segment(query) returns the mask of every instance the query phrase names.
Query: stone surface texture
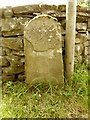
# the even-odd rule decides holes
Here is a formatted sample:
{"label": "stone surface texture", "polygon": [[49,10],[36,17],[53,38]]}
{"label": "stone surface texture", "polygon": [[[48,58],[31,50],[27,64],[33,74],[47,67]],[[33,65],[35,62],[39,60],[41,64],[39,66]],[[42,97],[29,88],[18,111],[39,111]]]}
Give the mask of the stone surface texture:
{"label": "stone surface texture", "polygon": [[[24,44],[24,29],[30,20],[31,20],[37,16],[43,14],[49,15],[53,17],[61,24],[61,28],[62,40],[60,44],[62,43],[63,57],[64,55],[64,43],[66,32],[66,6],[64,5],[57,5],[59,6],[52,5],[40,4],[38,5],[29,5],[13,7],[0,8],[0,53],[0,70],[2,67],[2,71],[0,73],[0,79],[1,77],[3,81],[8,80],[24,80],[26,76],[25,75],[25,63]],[[88,59],[86,60],[89,61],[90,55],[90,9],[85,7],[79,6],[77,6],[77,17],[76,22],[77,22],[76,26],[76,30],[75,53],[75,62],[76,64],[80,62],[84,59]],[[37,36],[37,38],[41,37],[41,41],[40,43],[40,38],[38,42],[37,41],[33,41],[31,40],[32,45],[31,46],[34,52],[33,55],[42,56],[43,51],[44,52],[44,56],[43,57],[55,54],[55,55],[57,54],[52,52],[54,49],[54,43],[56,44],[59,42],[55,42],[58,40],[54,40],[54,37],[52,41],[50,41],[52,35],[53,36],[55,36],[55,33],[54,33],[49,36],[49,32],[47,35],[45,33],[46,38],[45,40],[44,38],[42,43],[42,38],[43,34],[42,33],[40,37],[38,33]],[[37,30],[34,37],[33,36],[33,40],[37,32],[40,33],[39,26],[41,24],[37,25]],[[31,33],[29,31],[29,36],[34,34],[35,33],[31,34],[33,31],[34,30],[35,32],[35,27],[31,32]],[[47,42],[50,44],[47,44],[46,39],[50,40]],[[47,22],[48,26],[50,23]],[[40,28],[43,30],[44,27]],[[39,57],[37,61],[39,62]],[[52,67],[53,67],[54,70],[54,64]],[[37,55],[37,51],[39,51],[38,53]],[[47,38],[50,37],[49,39]],[[41,47],[42,49],[39,48]],[[42,63],[43,65],[43,60]],[[40,63],[39,66],[41,65]],[[49,52],[48,50],[49,48]]]}
{"label": "stone surface texture", "polygon": [[26,27],[25,26],[24,36],[25,56],[26,61],[25,64],[26,79],[26,83],[33,84],[33,83],[44,82],[48,82],[56,84],[61,84],[61,86],[64,82],[63,68],[62,51],[61,33],[61,29],[60,26],[56,20],[55,22],[55,19],[47,15],[41,15],[37,17],[36,17],[28,23]]}

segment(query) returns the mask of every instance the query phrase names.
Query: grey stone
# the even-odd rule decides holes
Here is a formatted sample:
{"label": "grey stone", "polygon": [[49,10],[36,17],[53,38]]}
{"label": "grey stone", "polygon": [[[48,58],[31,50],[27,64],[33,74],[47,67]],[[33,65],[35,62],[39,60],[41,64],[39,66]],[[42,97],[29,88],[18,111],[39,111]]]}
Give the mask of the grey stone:
{"label": "grey stone", "polygon": [[13,10],[14,14],[18,15],[19,13],[19,15],[22,14],[27,14],[35,12],[40,12],[41,11],[39,5],[27,5],[23,6],[13,7]]}
{"label": "grey stone", "polygon": [[84,48],[82,44],[76,44],[75,47],[75,56],[81,55],[83,52]]}
{"label": "grey stone", "polygon": [[90,32],[87,32],[88,40],[90,40]]}
{"label": "grey stone", "polygon": [[0,47],[2,47],[2,38],[0,36]]}
{"label": "grey stone", "polygon": [[76,38],[75,41],[75,43],[80,43],[80,38]]}
{"label": "grey stone", "polygon": [[89,54],[89,50],[87,46],[86,48],[85,46],[84,53],[85,56]]}
{"label": "grey stone", "polygon": [[0,47],[0,56],[2,56],[2,47]]}
{"label": "grey stone", "polygon": [[16,67],[23,66],[23,62],[21,61],[21,57],[20,56],[10,55],[8,56],[6,56],[6,57],[10,63],[11,66],[15,68]]}
{"label": "grey stone", "polygon": [[20,81],[24,81],[25,79],[25,74],[20,74],[19,73],[18,78]]}
{"label": "grey stone", "polygon": [[76,26],[77,30],[81,30],[86,31],[87,27],[87,23],[77,23]]}
{"label": "grey stone", "polygon": [[[10,64],[6,67],[2,68],[3,72],[3,75],[12,75],[21,73],[25,71],[23,61],[22,62],[21,57],[12,55],[8,55],[10,56],[6,56],[4,59],[3,63],[4,65],[2,66],[6,66],[8,64],[7,61],[4,61],[7,59],[9,63]],[[5,58],[6,58],[6,59],[5,60]],[[1,60],[1,62],[2,62],[2,61]],[[1,65],[2,65],[2,64],[1,63]]]}
{"label": "grey stone", "polygon": [[90,14],[88,13],[81,12],[77,12],[77,16],[83,17],[90,18]]}
{"label": "grey stone", "polygon": [[23,46],[22,37],[12,37],[4,38],[3,36],[2,41],[2,46],[5,47],[6,47],[13,50],[23,50]]}
{"label": "grey stone", "polygon": [[88,46],[88,55],[90,55],[90,46]]}
{"label": "grey stone", "polygon": [[66,19],[63,19],[59,22],[61,22],[61,25],[65,31],[66,27]]}
{"label": "grey stone", "polygon": [[2,47],[2,55],[5,56],[12,54],[12,50],[4,47]]}
{"label": "grey stone", "polygon": [[2,67],[3,75],[13,75],[18,74],[24,72],[24,66],[12,66],[3,68]]}
{"label": "grey stone", "polygon": [[12,53],[14,55],[23,57],[24,55],[24,51],[20,51],[20,50],[17,51],[13,50]]}
{"label": "grey stone", "polygon": [[[2,26],[2,19],[0,17],[0,29]],[[1,33],[1,28],[0,31]]]}
{"label": "grey stone", "polygon": [[17,22],[18,22],[23,26],[27,25],[27,23],[32,19],[28,18],[24,18],[20,16],[21,17],[17,18]]}
{"label": "grey stone", "polygon": [[2,80],[2,82],[11,81],[15,81],[15,75],[10,75],[12,76],[7,75],[9,76],[5,75],[4,75],[0,76],[0,77]]}
{"label": "grey stone", "polygon": [[6,57],[0,56],[0,66],[4,67],[8,67],[10,64],[8,60],[7,61]]}
{"label": "grey stone", "polygon": [[88,21],[88,17],[82,16],[77,16],[76,21],[77,22],[87,22]]}
{"label": "grey stone", "polygon": [[44,14],[48,14],[49,15],[53,13],[55,13],[55,12],[57,8],[57,6],[53,5],[49,5],[43,4],[39,7],[41,8],[41,12]]}
{"label": "grey stone", "polygon": [[64,12],[59,12],[57,11],[53,14],[50,15],[53,17],[55,17],[59,19],[61,18],[65,18],[66,17],[66,13]]}
{"label": "grey stone", "polygon": [[85,47],[89,47],[90,45],[90,41],[87,41],[83,43]]}
{"label": "grey stone", "polygon": [[3,14],[3,8],[0,8],[0,18],[2,18]]}
{"label": "grey stone", "polygon": [[21,57],[21,63],[25,64],[25,57]]}
{"label": "grey stone", "polygon": [[12,7],[10,6],[9,6],[5,8],[3,13],[4,15],[4,17],[12,17],[13,15]]}
{"label": "grey stone", "polygon": [[79,33],[75,36],[80,39],[80,43],[83,43],[87,41],[88,39],[87,35],[85,34],[81,34]]}
{"label": "grey stone", "polygon": [[90,28],[90,17],[88,20],[88,28]]}
{"label": "grey stone", "polygon": [[86,13],[87,11],[87,7],[83,7],[79,5],[77,5],[77,12],[82,12]]}
{"label": "grey stone", "polygon": [[24,39],[25,55],[25,63],[26,79],[26,83],[30,84],[30,85],[35,83],[42,82],[49,82],[52,84],[58,84],[62,85],[64,83],[63,68],[62,51],[61,31],[61,30],[60,26],[56,20],[55,19],[49,16],[45,15],[42,15],[35,18],[31,21],[28,24],[25,29],[24,35]]}
{"label": "grey stone", "polygon": [[90,32],[90,29],[87,29],[88,32]]}
{"label": "grey stone", "polygon": [[87,10],[87,12],[90,13],[90,7],[88,5]]}
{"label": "grey stone", "polygon": [[77,63],[80,64],[81,63],[83,59],[82,56],[78,55],[75,57],[74,63],[75,62],[76,65]]}
{"label": "grey stone", "polygon": [[61,12],[65,12],[66,10],[66,5],[58,5],[58,11]]}
{"label": "grey stone", "polygon": [[2,76],[2,67],[0,65],[0,76]]}
{"label": "grey stone", "polygon": [[17,18],[5,18],[7,19],[3,19],[2,22],[2,32],[3,36],[12,36],[23,35],[23,27],[17,20]]}

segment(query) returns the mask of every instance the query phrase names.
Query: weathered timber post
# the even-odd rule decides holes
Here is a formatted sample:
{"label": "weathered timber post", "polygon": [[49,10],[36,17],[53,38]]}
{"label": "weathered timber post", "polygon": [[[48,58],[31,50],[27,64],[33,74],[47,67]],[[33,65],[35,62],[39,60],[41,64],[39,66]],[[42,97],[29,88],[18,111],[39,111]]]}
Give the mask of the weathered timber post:
{"label": "weathered timber post", "polygon": [[68,3],[66,7],[66,32],[65,47],[65,79],[67,80],[71,79],[72,76],[74,71],[74,58],[75,44],[75,35],[76,21],[76,1],[78,0],[68,0]]}

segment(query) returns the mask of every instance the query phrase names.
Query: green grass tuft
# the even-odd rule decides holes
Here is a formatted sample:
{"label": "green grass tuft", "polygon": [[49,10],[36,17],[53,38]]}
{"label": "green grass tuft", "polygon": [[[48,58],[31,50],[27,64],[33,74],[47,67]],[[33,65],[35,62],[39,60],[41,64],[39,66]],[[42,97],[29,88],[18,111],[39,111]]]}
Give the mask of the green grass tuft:
{"label": "green grass tuft", "polygon": [[2,95],[2,118],[64,118],[69,117],[67,118],[74,117],[88,117],[88,78],[88,74],[87,65],[83,64],[75,67],[75,70],[71,85],[68,85],[68,84],[64,87],[60,89],[59,86],[53,86],[45,84],[39,84],[36,86],[30,88],[23,82],[18,81],[16,82],[7,81],[7,82],[3,84]]}

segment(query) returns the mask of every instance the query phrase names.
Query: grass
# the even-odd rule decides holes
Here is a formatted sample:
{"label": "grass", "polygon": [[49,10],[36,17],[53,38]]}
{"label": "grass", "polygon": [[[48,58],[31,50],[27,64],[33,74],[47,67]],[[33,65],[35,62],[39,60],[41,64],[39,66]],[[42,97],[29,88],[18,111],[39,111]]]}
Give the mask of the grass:
{"label": "grass", "polygon": [[3,84],[2,89],[2,118],[67,118],[65,117],[70,118],[72,117],[77,118],[81,117],[83,118],[87,118],[88,116],[88,75],[87,65],[83,64],[75,67],[75,70],[74,75],[72,79],[72,84],[70,85],[67,84],[66,86],[60,89],[59,90],[59,86],[53,86],[42,84],[38,84],[38,85],[31,88],[30,88],[23,82],[18,81],[16,82],[7,81],[7,82]]}

